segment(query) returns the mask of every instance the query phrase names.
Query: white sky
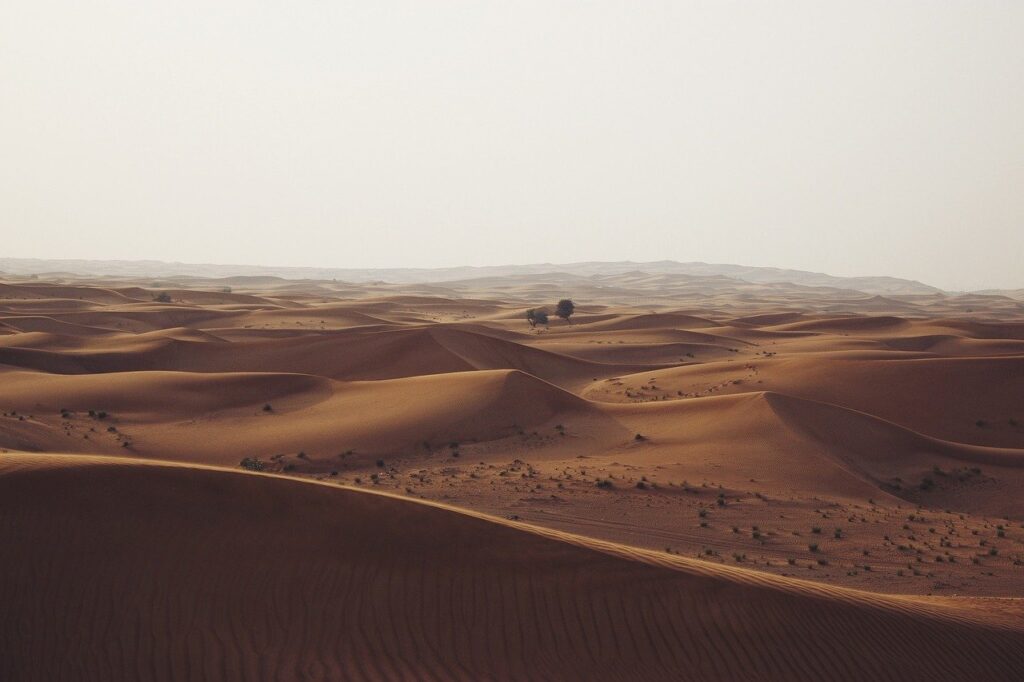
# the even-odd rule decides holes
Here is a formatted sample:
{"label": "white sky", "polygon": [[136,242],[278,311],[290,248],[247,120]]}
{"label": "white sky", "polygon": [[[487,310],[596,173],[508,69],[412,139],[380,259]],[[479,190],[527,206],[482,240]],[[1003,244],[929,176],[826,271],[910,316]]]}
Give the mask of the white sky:
{"label": "white sky", "polygon": [[589,260],[697,260],[800,268],[840,275],[893,274],[955,289],[1024,285],[1024,1],[870,2],[445,2],[91,1],[0,1],[0,255],[12,257],[135,259],[341,267],[474,265]]}

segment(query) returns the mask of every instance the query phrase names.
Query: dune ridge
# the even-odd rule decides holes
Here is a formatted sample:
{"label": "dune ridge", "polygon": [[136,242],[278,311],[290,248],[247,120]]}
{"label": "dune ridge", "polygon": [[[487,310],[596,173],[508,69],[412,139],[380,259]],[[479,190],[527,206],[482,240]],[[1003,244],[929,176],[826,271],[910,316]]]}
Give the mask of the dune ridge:
{"label": "dune ridge", "polygon": [[[1024,658],[1023,626],[1011,619],[986,618],[980,611],[783,580],[737,569],[723,569],[395,497],[240,472],[111,458],[7,453],[0,458],[0,490],[5,498],[0,589],[8,611],[0,637],[0,668],[7,679],[173,679],[180,677],[403,679],[558,679],[597,676],[606,679],[728,678],[733,679],[899,679],[950,676],[1012,679]],[[300,510],[306,522],[296,527],[292,516]],[[909,629],[916,633],[910,646],[901,634]]]}

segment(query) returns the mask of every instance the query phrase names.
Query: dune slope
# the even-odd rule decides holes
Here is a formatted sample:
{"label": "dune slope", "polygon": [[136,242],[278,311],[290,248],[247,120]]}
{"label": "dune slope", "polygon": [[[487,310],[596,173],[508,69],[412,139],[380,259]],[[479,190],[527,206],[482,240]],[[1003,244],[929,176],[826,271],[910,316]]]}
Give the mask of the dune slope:
{"label": "dune slope", "polygon": [[834,679],[1014,679],[1024,661],[1024,635],[1017,621],[917,600],[884,597],[717,567],[513,524],[423,503],[326,485],[230,471],[91,457],[8,453],[0,456],[0,576],[0,678],[21,680],[220,679]]}

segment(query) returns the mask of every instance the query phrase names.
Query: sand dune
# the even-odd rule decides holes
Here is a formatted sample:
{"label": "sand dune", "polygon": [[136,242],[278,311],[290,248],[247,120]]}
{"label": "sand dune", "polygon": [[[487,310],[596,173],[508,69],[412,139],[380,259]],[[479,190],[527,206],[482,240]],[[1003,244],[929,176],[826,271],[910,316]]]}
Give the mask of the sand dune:
{"label": "sand dune", "polygon": [[579,386],[595,378],[652,366],[651,362],[631,364],[592,361],[503,340],[498,334],[456,327],[417,328],[393,330],[360,327],[340,332],[249,342],[243,350],[231,342],[215,343],[220,339],[209,332],[141,333],[115,343],[98,343],[74,353],[38,348],[17,348],[8,343],[0,352],[0,364],[58,373],[97,373],[150,370],[202,371],[262,371],[312,373],[338,379],[357,380],[386,379],[474,370],[520,369],[561,385]]}
{"label": "sand dune", "polygon": [[[502,440],[526,429],[571,418],[588,424],[592,434],[624,440],[627,431],[588,402],[528,374],[513,370],[494,370],[361,382],[339,382],[303,374],[144,372],[74,375],[42,375],[31,372],[9,372],[0,386],[0,406],[30,418],[7,431],[18,436],[10,441],[0,429],[0,446],[34,450],[55,449],[115,453],[122,449],[158,458],[232,465],[247,456],[266,457],[303,452],[304,464],[335,471],[347,463],[446,448],[453,442]],[[110,427],[117,428],[117,439],[104,434]],[[107,413],[100,421],[88,413]]]}
{"label": "sand dune", "polygon": [[[73,278],[6,282],[0,297],[0,605],[0,679],[339,679],[1011,679],[1022,661],[1024,558],[1024,308],[1007,296],[950,296],[937,292],[865,294],[850,289],[625,270],[617,273],[506,275],[453,282],[396,284],[262,278]],[[578,314],[531,329],[523,313],[572,295]]]}
{"label": "sand dune", "polygon": [[241,473],[66,456],[7,454],[0,458],[0,493],[5,501],[0,546],[0,591],[6,612],[0,628],[0,669],[5,679],[179,679],[183,676],[258,679],[414,679],[672,679],[911,679],[951,677],[1013,680],[1024,659],[1024,626],[1016,618],[989,616],[976,609],[879,596],[762,576],[524,527],[390,497]]}

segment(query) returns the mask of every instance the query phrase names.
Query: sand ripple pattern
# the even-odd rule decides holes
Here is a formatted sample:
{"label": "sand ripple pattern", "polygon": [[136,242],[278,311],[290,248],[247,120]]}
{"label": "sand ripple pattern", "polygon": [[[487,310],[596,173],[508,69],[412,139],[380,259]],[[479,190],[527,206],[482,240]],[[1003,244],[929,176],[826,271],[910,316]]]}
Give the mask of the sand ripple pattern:
{"label": "sand ripple pattern", "polygon": [[0,680],[658,680],[662,679],[853,680],[1017,679],[1024,666],[1024,633],[970,612],[722,568],[511,524],[421,503],[313,483],[206,468],[54,455],[0,454]]}

